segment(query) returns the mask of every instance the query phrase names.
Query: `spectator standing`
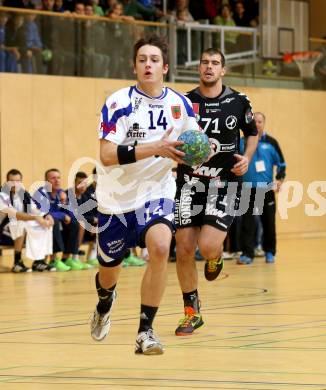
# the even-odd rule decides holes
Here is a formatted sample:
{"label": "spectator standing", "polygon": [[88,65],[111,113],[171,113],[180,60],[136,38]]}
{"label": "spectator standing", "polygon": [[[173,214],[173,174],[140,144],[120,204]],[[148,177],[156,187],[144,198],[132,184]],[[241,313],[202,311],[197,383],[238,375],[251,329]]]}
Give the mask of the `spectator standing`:
{"label": "spectator standing", "polygon": [[99,4],[99,0],[90,0],[89,4],[93,7],[93,11],[94,15],[100,16],[104,16],[104,12],[102,8]]}
{"label": "spectator standing", "polygon": [[[230,6],[226,4],[221,7],[221,8],[219,16],[218,16],[213,20],[213,24],[224,26],[234,27],[236,26],[235,22],[232,17],[231,12]],[[236,48],[237,36],[238,34],[234,32],[225,32],[224,37],[225,47],[225,51],[226,53],[230,53],[234,52]],[[218,39],[217,42],[217,46],[221,45],[220,39]]]}
{"label": "spectator standing", "polygon": [[[252,158],[248,171],[243,177],[244,185],[251,188],[250,201],[248,209],[241,219],[241,225],[240,242],[242,253],[237,264],[249,264],[253,263],[255,244],[255,215],[260,215],[263,227],[263,249],[265,252],[266,263],[274,263],[276,251],[276,234],[275,217],[276,211],[275,192],[279,192],[286,173],[286,164],[278,142],[272,137],[265,132],[265,115],[260,112],[256,112],[254,116],[258,131],[259,137],[259,141],[256,152]],[[245,142],[242,138],[240,145],[242,151],[244,150]],[[275,165],[277,169],[276,180],[277,181],[273,182]]]}
{"label": "spectator standing", "polygon": [[24,25],[24,17],[16,12],[8,21],[6,25],[5,32],[5,45],[7,53],[6,58],[6,72],[16,73],[21,72],[21,59],[26,56],[26,50],[27,52],[25,34],[23,23]]}
{"label": "spectator standing", "polygon": [[249,27],[250,25],[250,21],[245,8],[243,1],[237,1],[234,7],[233,18],[235,22],[236,26],[243,27]]}
{"label": "spectator standing", "polygon": [[37,15],[35,14],[27,14],[25,18],[25,30],[27,53],[26,59],[23,63],[23,70],[27,73],[36,73],[41,74],[44,72],[42,58],[42,51],[43,45],[41,40],[39,31],[37,23],[35,22]]}
{"label": "spectator standing", "polygon": [[8,18],[7,14],[3,12],[0,12],[0,72],[5,72],[6,63],[6,59],[5,40],[5,31],[6,25]]}

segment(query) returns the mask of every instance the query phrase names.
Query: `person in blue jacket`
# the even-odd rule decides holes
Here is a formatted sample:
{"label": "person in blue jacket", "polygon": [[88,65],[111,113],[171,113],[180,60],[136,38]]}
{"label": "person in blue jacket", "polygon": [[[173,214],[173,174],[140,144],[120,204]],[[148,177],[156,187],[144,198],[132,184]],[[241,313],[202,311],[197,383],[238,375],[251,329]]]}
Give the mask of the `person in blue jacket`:
{"label": "person in blue jacket", "polygon": [[[79,227],[78,221],[69,214],[69,208],[67,205],[68,201],[66,192],[61,187],[61,175],[59,170],[55,168],[50,168],[45,173],[45,177],[46,185],[38,189],[33,195],[33,199],[41,210],[51,215],[54,221],[53,232],[53,251],[54,255],[53,264],[58,271],[77,270],[81,268],[77,264],[79,241],[78,243]],[[62,257],[61,259],[56,255],[60,252],[62,252]]]}
{"label": "person in blue jacket", "polygon": [[[242,216],[240,242],[242,253],[237,264],[250,264],[253,262],[255,245],[255,215],[259,215],[261,219],[263,227],[263,249],[265,252],[266,263],[274,263],[276,251],[276,232],[275,217],[276,211],[275,192],[279,191],[286,174],[286,164],[280,147],[276,139],[272,137],[265,132],[265,123],[266,119],[264,114],[260,112],[256,112],[254,116],[259,135],[259,142],[255,153],[250,163],[248,171],[243,177],[244,186],[251,187],[250,200],[248,209]],[[245,138],[240,139],[240,150],[243,152],[245,144]],[[276,167],[276,175],[274,181],[274,167]]]}

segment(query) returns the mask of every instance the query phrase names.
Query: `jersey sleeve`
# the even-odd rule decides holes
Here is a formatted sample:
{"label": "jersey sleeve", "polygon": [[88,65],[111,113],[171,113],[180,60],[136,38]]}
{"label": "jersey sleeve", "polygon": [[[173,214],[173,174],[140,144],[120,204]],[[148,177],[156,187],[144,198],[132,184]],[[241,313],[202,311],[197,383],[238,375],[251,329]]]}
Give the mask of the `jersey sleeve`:
{"label": "jersey sleeve", "polygon": [[285,178],[286,174],[286,165],[283,154],[280,147],[278,143],[275,139],[273,139],[274,153],[274,165],[276,165],[277,170],[276,175],[276,179],[278,180],[282,180]]}
{"label": "jersey sleeve", "polygon": [[247,96],[243,94],[239,94],[240,98],[242,102],[243,108],[242,119],[241,117],[240,127],[243,132],[245,137],[252,136],[256,136],[258,133],[251,104],[250,101]]}
{"label": "jersey sleeve", "polygon": [[183,100],[185,112],[184,119],[183,127],[182,131],[193,130],[201,130],[201,129],[198,123],[197,124],[196,116],[193,109],[192,104],[189,98],[185,96],[183,96]]}
{"label": "jersey sleeve", "polygon": [[[98,131],[99,135],[99,139],[104,139],[112,142],[116,144],[121,144],[125,139],[127,131],[125,118],[129,115],[132,109],[130,99],[127,101],[121,97],[118,97],[116,93],[107,98],[101,112],[101,117],[99,126]],[[127,104],[123,105],[123,99]]]}

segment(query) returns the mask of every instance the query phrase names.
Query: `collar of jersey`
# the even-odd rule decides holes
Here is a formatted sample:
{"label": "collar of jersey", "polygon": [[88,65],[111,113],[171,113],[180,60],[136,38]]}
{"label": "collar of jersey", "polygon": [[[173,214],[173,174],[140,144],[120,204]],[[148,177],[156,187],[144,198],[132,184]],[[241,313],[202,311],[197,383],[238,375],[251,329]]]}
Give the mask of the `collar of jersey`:
{"label": "collar of jersey", "polygon": [[141,95],[147,97],[148,99],[155,100],[159,100],[163,99],[166,95],[168,91],[169,90],[165,87],[163,87],[162,93],[158,96],[157,97],[153,97],[144,93],[144,92],[138,89],[137,86],[134,86],[136,92]]}

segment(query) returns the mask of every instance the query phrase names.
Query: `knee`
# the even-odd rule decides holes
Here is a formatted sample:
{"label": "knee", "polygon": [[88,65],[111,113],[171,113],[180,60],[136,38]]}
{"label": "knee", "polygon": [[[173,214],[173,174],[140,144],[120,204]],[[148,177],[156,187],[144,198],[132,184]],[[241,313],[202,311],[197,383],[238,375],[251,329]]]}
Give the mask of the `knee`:
{"label": "knee", "polygon": [[222,246],[218,246],[210,244],[204,244],[206,245],[201,244],[200,246],[199,244],[199,249],[202,256],[206,259],[214,259],[220,257],[222,253]]}
{"label": "knee", "polygon": [[148,249],[149,254],[149,258],[151,262],[158,262],[167,261],[169,255],[170,247],[169,243],[159,242],[158,242],[154,244]]}

